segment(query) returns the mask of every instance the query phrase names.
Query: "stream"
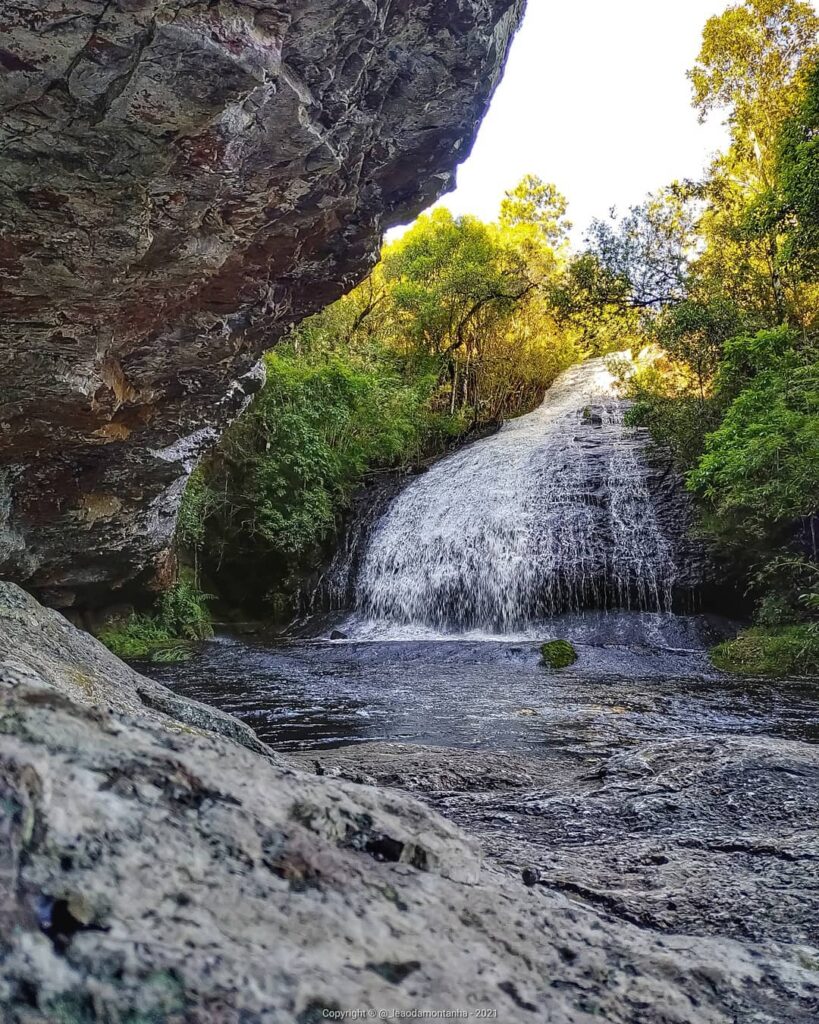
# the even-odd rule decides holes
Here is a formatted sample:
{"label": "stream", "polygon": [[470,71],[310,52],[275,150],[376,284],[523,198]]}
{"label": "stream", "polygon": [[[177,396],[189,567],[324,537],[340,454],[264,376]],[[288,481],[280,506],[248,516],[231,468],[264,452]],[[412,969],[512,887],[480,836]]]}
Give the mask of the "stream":
{"label": "stream", "polygon": [[[551,671],[541,664],[538,643],[530,640],[445,639],[352,641],[248,639],[226,636],[202,644],[195,658],[182,664],[149,666],[144,670],[182,695],[218,706],[249,724],[262,739],[278,749],[295,751],[375,741],[390,741],[485,750],[497,749],[543,756],[552,748],[582,743],[606,747],[649,738],[707,734],[775,735],[793,739],[819,741],[819,693],[806,681],[752,681],[723,677],[709,668],[704,646],[721,636],[730,624],[704,617],[676,618],[670,623],[634,613],[591,613],[552,623],[553,631],[574,638],[580,660],[570,669]],[[660,629],[667,644],[673,624],[677,647],[660,646],[649,638]]]}

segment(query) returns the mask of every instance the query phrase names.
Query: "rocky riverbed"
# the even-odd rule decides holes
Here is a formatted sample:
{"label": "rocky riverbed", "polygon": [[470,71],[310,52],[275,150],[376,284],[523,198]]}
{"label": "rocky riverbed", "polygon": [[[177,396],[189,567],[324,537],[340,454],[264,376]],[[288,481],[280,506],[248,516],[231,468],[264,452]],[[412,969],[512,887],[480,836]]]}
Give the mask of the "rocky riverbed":
{"label": "rocky riverbed", "polygon": [[299,755],[273,753],[230,719],[141,678],[64,620],[9,584],[0,587],[2,908],[0,935],[0,1005],[3,1019],[18,1024],[161,1021],[165,1024],[313,1022],[345,1009],[490,1009],[502,1021],[619,1022],[813,1022],[819,1008],[819,950],[809,928],[815,916],[817,751],[811,744],[779,738],[674,738],[564,763],[516,755],[371,745]]}

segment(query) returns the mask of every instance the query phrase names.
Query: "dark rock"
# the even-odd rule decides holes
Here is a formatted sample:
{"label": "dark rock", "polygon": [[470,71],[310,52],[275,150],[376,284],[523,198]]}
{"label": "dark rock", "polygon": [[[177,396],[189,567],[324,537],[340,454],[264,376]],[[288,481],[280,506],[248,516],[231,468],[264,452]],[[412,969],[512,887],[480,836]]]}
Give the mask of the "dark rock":
{"label": "dark rock", "polygon": [[623,750],[564,747],[543,758],[393,744],[363,744],[322,753],[323,768],[347,778],[367,772],[376,784],[402,788],[417,794],[480,839],[491,863],[518,879],[525,863],[524,883],[557,892],[622,920],[663,933],[706,935],[754,943],[810,944],[810,957],[817,958],[819,893],[819,745],[766,737],[706,737],[630,742]]}
{"label": "dark rock", "polygon": [[344,640],[348,639],[347,634],[337,629],[333,629],[330,634],[330,640]]}
{"label": "dark rock", "polygon": [[61,2],[4,4],[0,85],[3,240],[0,244],[0,572],[41,590],[54,603],[109,604],[131,581],[165,583],[176,571],[168,550],[183,482],[196,460],[262,383],[256,360],[289,326],[338,297],[370,269],[384,228],[411,217],[449,187],[455,165],[466,156],[497,80],[524,0],[442,0],[431,4],[337,0],[229,0],[215,5],[171,0],[101,3],[88,1],[66,7]]}

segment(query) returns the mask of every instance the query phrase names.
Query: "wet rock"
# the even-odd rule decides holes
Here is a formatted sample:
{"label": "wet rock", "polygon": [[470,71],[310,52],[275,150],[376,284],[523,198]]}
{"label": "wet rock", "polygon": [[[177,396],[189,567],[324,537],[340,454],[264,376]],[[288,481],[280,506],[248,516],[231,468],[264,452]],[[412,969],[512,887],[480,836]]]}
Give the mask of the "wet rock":
{"label": "wet rock", "polygon": [[726,577],[726,568],[720,565],[718,554],[709,544],[702,532],[697,530],[696,511],[681,474],[674,465],[669,455],[652,444],[647,431],[641,430],[638,434],[643,437],[646,471],[646,483],[651,495],[653,508],[659,524],[672,547],[676,571],[674,584],[676,605],[682,608],[700,607],[705,596],[707,606],[729,615],[732,608],[741,606],[741,601]]}
{"label": "wet rock", "polygon": [[[54,1024],[135,1020],[219,1021],[264,1024],[321,1020],[329,1010],[491,1008],[499,1021],[550,1020],[580,1024],[602,1019],[615,1024],[724,1024],[739,1019],[763,1024],[807,1022],[816,1008],[815,951],[644,929],[540,883],[530,887],[496,869],[482,870],[477,841],[406,793],[317,776],[211,733],[178,730],[163,717],[101,707],[75,696],[65,653],[79,650],[97,693],[105,693],[109,677],[137,686],[113,657],[91,649],[22,596],[6,591],[5,619],[23,640],[41,622],[47,627],[38,661],[25,649],[0,682],[0,1015],[8,1024]],[[496,758],[486,775],[513,771],[514,761]],[[623,765],[623,777],[640,778],[637,766]],[[398,752],[383,749],[381,762]]]}
{"label": "wet rock", "polygon": [[337,629],[333,629],[330,634],[330,640],[344,640],[348,639],[347,634],[342,631]]}
{"label": "wet rock", "polygon": [[168,549],[182,487],[194,462],[262,384],[257,358],[295,322],[328,304],[370,270],[384,228],[409,219],[450,187],[455,166],[465,158],[498,79],[523,0],[443,0],[431,4],[333,0],[226,0],[217,4],[164,0],[74,3],[46,2],[3,4],[0,88],[3,240],[0,244],[0,441],[0,573],[41,589],[56,605],[109,603],[133,578],[162,580],[174,572]]}

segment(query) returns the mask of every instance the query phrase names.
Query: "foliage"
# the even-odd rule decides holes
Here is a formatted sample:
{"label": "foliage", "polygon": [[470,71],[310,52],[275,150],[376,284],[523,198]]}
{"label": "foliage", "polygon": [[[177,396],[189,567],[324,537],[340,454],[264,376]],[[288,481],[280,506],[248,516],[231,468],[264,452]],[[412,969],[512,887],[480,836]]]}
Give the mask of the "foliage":
{"label": "foliage", "polygon": [[135,614],[124,622],[109,625],[99,633],[98,639],[116,655],[125,659],[138,659],[149,658],[154,651],[163,649],[174,642],[175,638],[154,616]]}
{"label": "foliage", "polygon": [[707,437],[703,456],[689,478],[691,487],[706,499],[725,525],[738,540],[759,538],[778,539],[781,526],[813,513],[819,508],[819,360],[797,368],[788,367],[786,359],[781,367],[764,369],[756,373],[730,404],[718,429]]}
{"label": "foliage", "polygon": [[819,565],[814,556],[787,552],[770,558],[757,568],[753,579],[754,589],[763,595],[759,601],[755,618],[757,623],[764,626],[779,625],[816,619],[819,602]]}
{"label": "foliage", "polygon": [[716,403],[699,386],[696,373],[684,362],[663,356],[638,366],[637,370],[625,384],[626,393],[633,403],[626,416],[628,425],[646,427],[657,444],[670,453],[678,467],[683,470],[689,470],[695,465],[705,446],[706,435],[720,424],[720,413]]}
{"label": "foliage", "polygon": [[[690,75],[700,117],[722,109],[731,131],[731,146],[714,160],[703,180],[653,195],[619,225],[606,225],[593,232],[585,259],[594,259],[617,285],[607,296],[626,313],[655,280],[672,286],[656,289],[659,301],[641,316],[639,329],[645,341],[660,346],[662,354],[647,361],[625,385],[633,404],[629,422],[647,427],[657,442],[671,451],[699,502],[702,527],[744,575],[748,591],[757,600],[757,627],[718,649],[715,660],[751,671],[793,671],[808,671],[819,608],[817,520],[819,513],[819,183],[819,66],[817,62],[817,17],[810,5],[796,0],[745,0],[706,23],[699,60]],[[669,243],[646,245],[652,224],[669,225]]]}
{"label": "foliage", "polygon": [[504,227],[519,228],[532,231],[550,246],[559,247],[565,244],[572,225],[567,218],[568,202],[553,184],[545,183],[535,175],[527,174],[515,188],[507,192],[501,204],[499,222]]}
{"label": "foliage", "polygon": [[204,639],[212,635],[212,623],[207,603],[210,596],[202,592],[195,577],[190,570],[182,570],[175,585],[160,595],[156,607],[156,615],[158,620],[174,637],[189,640],[197,640]]}
{"label": "foliage", "polygon": [[579,331],[559,322],[549,298],[549,286],[562,267],[566,203],[553,187],[529,176],[505,198],[500,222],[490,224],[437,209],[419,219],[404,236],[386,247],[372,275],[345,297],[299,326],[266,360],[267,382],[251,407],[192,477],[180,521],[179,541],[194,552],[228,598],[237,605],[266,601],[268,611],[291,614],[302,579],[319,565],[355,490],[374,472],[417,467],[465,435],[534,408],[553,379],[584,353]]}
{"label": "foliage", "polygon": [[724,295],[689,295],[685,298],[661,310],[653,326],[652,335],[676,362],[687,367],[691,373],[691,385],[701,400],[705,401],[709,388],[709,384],[718,368],[726,342],[746,325],[742,310]]}
{"label": "foliage", "polygon": [[179,510],[176,529],[177,542],[185,548],[195,552],[201,548],[205,538],[205,522],[212,506],[216,503],[217,499],[201,467],[197,467],[190,476]]}
{"label": "foliage", "polygon": [[195,507],[208,509],[203,531],[208,570],[219,577],[237,603],[256,594],[293,589],[304,565],[321,560],[322,544],[333,534],[337,517],[367,473],[381,468],[416,464],[430,451],[439,450],[464,429],[464,417],[434,410],[429,406],[438,389],[437,375],[420,367],[408,377],[401,373],[401,359],[374,344],[361,354],[319,352],[299,355],[291,343],[266,356],[267,382],[250,411],[229,432],[202,470],[209,496]]}
{"label": "foliage", "polygon": [[570,666],[578,660],[578,656],[574,647],[568,640],[553,640],[542,645],[540,649],[543,663],[554,669],[562,669]]}
{"label": "foliage", "polygon": [[632,207],[624,218],[618,220],[613,213],[610,220],[593,220],[586,240],[588,248],[594,254],[609,280],[614,293],[621,295],[621,300],[637,309],[658,309],[684,297],[688,269],[694,245],[695,213],[688,190],[678,182],[669,187],[649,196],[641,205]]}
{"label": "foliage", "polygon": [[[780,263],[799,283],[816,282],[819,269],[819,63],[808,74],[804,99],[793,115],[785,123],[780,135],[776,153],[776,164],[773,184],[749,204],[746,217],[749,233],[758,237],[777,231],[781,233]],[[816,287],[810,289],[808,301],[816,305]]]}
{"label": "foliage", "polygon": [[156,662],[181,661],[190,656],[190,642],[212,636],[211,618],[207,605],[208,597],[200,591],[195,579],[189,571],[183,571],[177,583],[159,597],[151,613],[133,614],[126,620],[111,623],[101,630],[98,637],[114,654],[125,659],[146,659]]}
{"label": "foliage", "polygon": [[817,54],[816,39],[819,21],[811,4],[800,0],[747,0],[708,20],[704,30],[702,46],[696,65],[689,74],[693,87],[693,101],[702,119],[715,110],[725,110],[731,131],[733,147],[741,158],[756,163],[761,177],[766,177],[777,139],[777,128],[790,116],[800,97],[805,67]]}
{"label": "foliage", "polygon": [[819,631],[814,623],[775,628],[755,627],[744,631],[735,638],[718,645],[711,653],[712,660],[716,667],[724,671],[746,675],[773,676],[816,676],[819,672]]}

